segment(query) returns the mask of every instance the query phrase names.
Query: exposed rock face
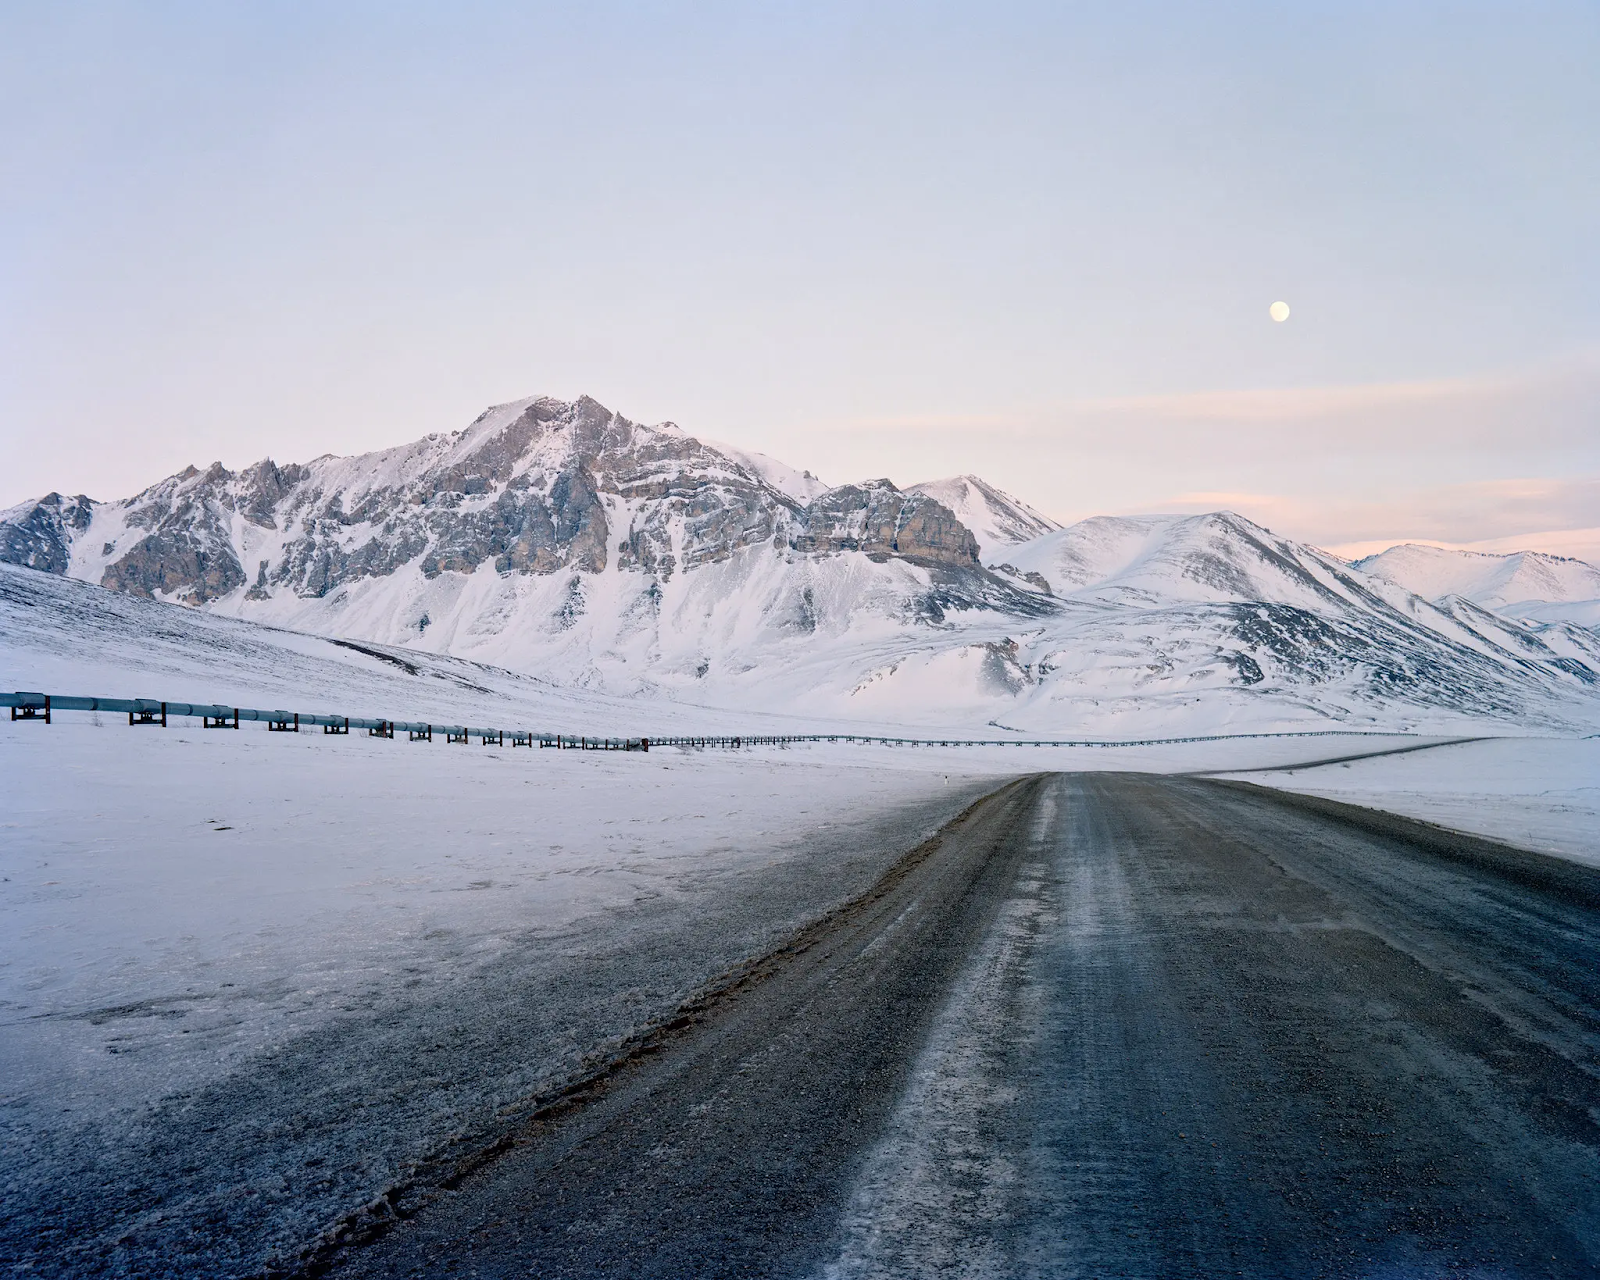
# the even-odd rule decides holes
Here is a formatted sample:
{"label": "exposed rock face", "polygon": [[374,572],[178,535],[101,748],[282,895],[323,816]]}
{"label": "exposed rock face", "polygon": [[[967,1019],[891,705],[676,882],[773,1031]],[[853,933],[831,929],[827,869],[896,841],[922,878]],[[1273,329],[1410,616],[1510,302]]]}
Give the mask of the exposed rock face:
{"label": "exposed rock face", "polygon": [[998,694],[1014,695],[1035,681],[1034,672],[1019,660],[1019,647],[1013,639],[1008,639],[984,645],[983,678],[990,690]]}
{"label": "exposed rock face", "polygon": [[200,604],[222,597],[246,582],[245,575],[228,543],[207,536],[207,529],[197,531],[181,530],[154,532],[118,561],[107,568],[102,578],[102,586],[146,597],[168,595],[185,603]]}
{"label": "exposed rock face", "polygon": [[233,544],[230,517],[236,503],[219,499],[238,479],[218,462],[202,475],[192,467],[148,490],[127,504],[126,526],[146,530],[146,535],[104,569],[100,585],[146,597],[166,596],[191,604],[202,604],[223,597],[248,581]]}
{"label": "exposed rock face", "polygon": [[878,560],[898,556],[916,561],[965,567],[978,567],[978,546],[971,532],[941,503],[921,494],[899,490],[886,478],[861,485],[846,485],[826,492],[800,513],[799,528],[790,545],[803,552],[859,550]]}
{"label": "exposed rock face", "polygon": [[0,561],[55,574],[65,574],[69,567],[72,542],[90,525],[97,503],[84,495],[68,498],[54,492],[36,501],[25,503],[0,514]]}
{"label": "exposed rock face", "polygon": [[[879,562],[896,559],[940,570],[939,591],[913,611],[932,620],[964,597],[980,607],[1017,592],[981,569],[974,537],[947,507],[925,494],[901,491],[886,479],[828,490],[806,505],[770,483],[756,467],[688,436],[672,424],[642,427],[586,397],[571,403],[539,398],[489,409],[468,428],[375,454],[280,467],[268,458],[241,472],[188,469],[113,507],[119,527],[100,560],[81,557],[102,586],[203,605],[246,587],[244,599],[259,603],[284,590],[302,599],[324,598],[344,586],[414,564],[426,578],[472,573],[488,563],[501,575],[599,574],[610,566],[661,581],[762,545],[799,557],[859,552]],[[66,573],[74,539],[88,530],[94,504],[51,495],[4,526],[3,559],[57,573]]]}

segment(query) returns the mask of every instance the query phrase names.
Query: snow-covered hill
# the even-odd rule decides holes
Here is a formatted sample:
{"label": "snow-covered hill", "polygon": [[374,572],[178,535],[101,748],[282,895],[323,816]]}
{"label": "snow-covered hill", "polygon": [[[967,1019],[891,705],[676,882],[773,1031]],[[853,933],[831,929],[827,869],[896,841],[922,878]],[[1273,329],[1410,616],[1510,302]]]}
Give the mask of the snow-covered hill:
{"label": "snow-covered hill", "polygon": [[990,485],[977,476],[963,475],[942,480],[914,484],[907,490],[933,498],[954,513],[976,538],[984,563],[991,563],[1004,558],[1008,547],[1029,541],[1062,527],[1020,500]]}
{"label": "snow-covered hill", "polygon": [[1551,620],[1568,620],[1593,625],[1600,624],[1600,569],[1582,560],[1527,551],[1499,554],[1448,549],[1416,544],[1403,544],[1355,562],[1360,570],[1434,601],[1453,595],[1514,616]]}
{"label": "snow-covered hill", "polygon": [[1058,596],[1111,604],[1144,604],[1179,601],[1262,601],[1309,606],[1336,601],[1343,607],[1363,598],[1369,587],[1311,548],[1276,538],[1238,515],[1220,512],[1194,516],[1094,517],[1015,549],[1008,558],[1023,571],[1034,571],[1044,576]]}
{"label": "snow-covered hill", "polygon": [[832,488],[768,458],[707,446],[671,424],[641,427],[584,398],[571,404],[536,398],[490,409],[468,428],[373,454],[279,467],[267,459],[243,471],[189,469],[123,501],[99,504],[53,496],[6,513],[5,559],[119,590],[320,633],[353,635],[597,681],[589,655],[598,654],[614,685],[636,685],[651,671],[699,678],[736,633],[758,626],[780,637],[850,627],[868,618],[941,617],[948,608],[1038,611],[1039,601],[982,568],[971,533],[938,502],[880,480]]}
{"label": "snow-covered hill", "polygon": [[1566,730],[1600,723],[1600,636],[1567,622],[1523,623],[1455,594],[1435,600],[1229,514],[1090,519],[1064,530],[972,476],[901,489],[885,479],[832,487],[778,461],[697,440],[674,425],[638,426],[594,403],[529,399],[489,410],[467,429],[361,457],[186,471],[119,503],[48,497],[0,517],[0,560],[248,621],[484,663],[609,696],[662,698],[727,711],[799,714],[836,722],[1109,737],[1338,726],[1391,729],[1453,727],[1470,718]]}

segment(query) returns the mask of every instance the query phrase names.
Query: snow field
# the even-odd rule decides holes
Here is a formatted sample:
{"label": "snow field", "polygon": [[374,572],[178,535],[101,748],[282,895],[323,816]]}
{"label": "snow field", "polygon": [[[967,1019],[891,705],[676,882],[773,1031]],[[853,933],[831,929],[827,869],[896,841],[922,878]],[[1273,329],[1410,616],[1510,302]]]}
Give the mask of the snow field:
{"label": "snow field", "polygon": [[[639,901],[702,892],[716,872],[799,857],[819,845],[849,840],[872,816],[903,804],[972,789],[975,761],[948,783],[928,767],[897,767],[904,753],[883,752],[869,769],[856,757],[744,752],[588,753],[268,732],[263,729],[129,728],[121,718],[62,714],[53,725],[8,723],[0,734],[0,772],[8,781],[0,870],[0,1012],[10,1028],[0,1049],[0,1077],[8,1104],[113,1093],[120,1097],[192,1083],[338,1009],[357,993],[492,959],[508,939]],[[184,1040],[205,1033],[205,1054],[189,1054]]]}
{"label": "snow field", "polygon": [[[758,953],[800,920],[866,886],[878,869],[1006,776],[1053,769],[1244,770],[1239,776],[1290,787],[1331,774],[1377,780],[1364,802],[1392,807],[1394,768],[1473,750],[1458,746],[1289,774],[1247,771],[1414,743],[1417,739],[1248,739],[1121,749],[923,748],[827,744],[736,751],[566,752],[269,732],[264,729],[130,728],[122,718],[63,713],[53,725],[0,722],[0,776],[8,780],[0,834],[0,1095],[5,1101],[0,1182],[43,1204],[63,1190],[91,1202],[110,1188],[156,1186],[162,1198],[133,1235],[220,1220],[240,1252],[229,1273],[295,1249],[423,1159],[528,1098],[740,956]],[[1532,787],[1564,759],[1566,782],[1581,781],[1595,743],[1497,742],[1432,775],[1482,797],[1492,776],[1524,817],[1559,810]],[[115,1249],[129,1219],[113,1198],[105,1237],[85,1250]]]}
{"label": "snow field", "polygon": [[1434,749],[1293,771],[1256,774],[1242,771],[1231,775],[1249,781],[1387,811],[1600,867],[1600,739],[1495,738]]}
{"label": "snow field", "polygon": [[1087,768],[1183,770],[1304,760],[1411,740],[1268,739],[1124,749],[908,748],[838,744],[733,751],[565,752],[267,731],[261,726],[209,731],[176,719],[169,729],[128,727],[122,718],[63,712],[52,725],[6,722],[0,732],[0,772],[9,780],[0,857],[0,1012],[11,1029],[0,1049],[4,1096],[15,1105],[50,1098],[127,1097],[193,1083],[339,1010],[355,997],[492,960],[510,940],[639,902],[711,891],[717,875],[866,840],[874,820],[898,807],[930,804],[953,813],[957,800],[1022,772]]}

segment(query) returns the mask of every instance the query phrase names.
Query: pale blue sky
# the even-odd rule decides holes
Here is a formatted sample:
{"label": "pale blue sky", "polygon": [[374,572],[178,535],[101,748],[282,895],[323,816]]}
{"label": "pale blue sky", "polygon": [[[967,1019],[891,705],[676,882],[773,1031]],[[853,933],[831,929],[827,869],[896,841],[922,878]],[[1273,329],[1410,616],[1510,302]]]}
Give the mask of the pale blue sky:
{"label": "pale blue sky", "polygon": [[[631,416],[766,450],[835,481],[886,473],[901,482],[975,470],[1059,516],[1221,501],[1323,542],[1413,534],[1462,540],[1600,521],[1600,5],[1586,4],[619,5],[204,4],[0,5],[0,505],[53,488],[118,497],[186,464],[355,452],[466,424],[486,404],[536,392],[593,396]],[[1286,325],[1266,318],[1277,297],[1294,308]]]}

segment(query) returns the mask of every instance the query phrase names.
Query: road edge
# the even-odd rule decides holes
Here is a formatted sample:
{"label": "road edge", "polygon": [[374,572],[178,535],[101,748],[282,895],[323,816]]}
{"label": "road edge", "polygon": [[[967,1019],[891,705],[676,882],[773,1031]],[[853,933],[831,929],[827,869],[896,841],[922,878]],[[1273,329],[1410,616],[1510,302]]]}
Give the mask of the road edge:
{"label": "road edge", "polygon": [[948,833],[970,820],[977,811],[1041,774],[1031,773],[1007,778],[966,806],[931,835],[896,858],[868,888],[800,926],[775,947],[734,964],[702,985],[670,1012],[655,1017],[616,1046],[588,1058],[566,1082],[501,1109],[498,1135],[476,1134],[466,1142],[442,1147],[436,1154],[412,1165],[406,1174],[360,1207],[334,1221],[287,1264],[271,1265],[247,1274],[242,1280],[312,1280],[332,1272],[349,1254],[375,1241],[505,1153],[531,1140],[536,1129],[601,1099],[632,1068],[686,1038],[724,1006],[754,988],[899,885],[935,852]]}

